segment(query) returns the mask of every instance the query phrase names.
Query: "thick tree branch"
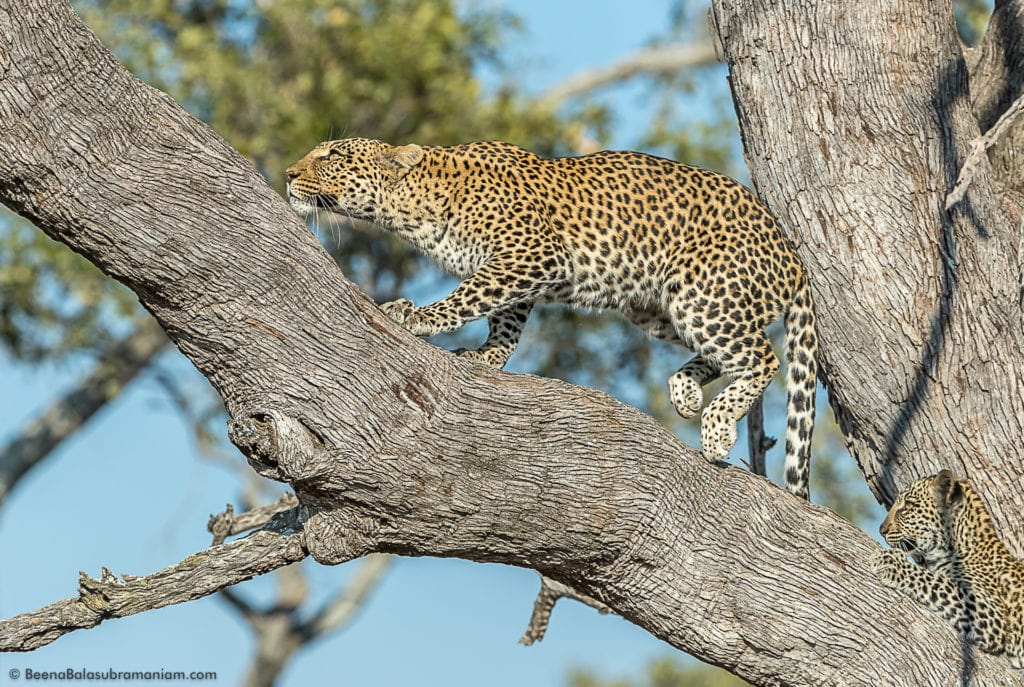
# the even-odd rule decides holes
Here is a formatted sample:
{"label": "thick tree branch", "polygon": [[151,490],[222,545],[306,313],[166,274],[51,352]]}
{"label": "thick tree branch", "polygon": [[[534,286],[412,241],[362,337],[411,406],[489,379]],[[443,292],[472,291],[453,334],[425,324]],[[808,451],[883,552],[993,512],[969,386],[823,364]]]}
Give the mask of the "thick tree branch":
{"label": "thick tree branch", "polygon": [[168,340],[163,330],[155,321],[147,318],[97,362],[93,370],[72,389],[39,416],[28,423],[7,445],[0,449],[0,502],[4,499],[25,474],[53,451],[55,447],[85,424],[96,412],[121,393],[124,388],[167,345]]}
{"label": "thick tree branch", "polygon": [[555,107],[567,100],[641,75],[673,73],[683,69],[714,64],[718,61],[714,45],[709,39],[695,44],[676,46],[657,46],[638,51],[604,67],[580,72],[550,88],[537,100],[542,106]]}
{"label": "thick tree branch", "polygon": [[[304,543],[315,560],[330,565],[374,552],[458,557],[530,567],[583,593],[676,646],[758,684],[878,685],[899,674],[909,685],[948,684],[952,675],[966,674],[979,686],[1005,681],[1009,663],[983,654],[971,659],[942,619],[877,584],[867,565],[878,547],[864,534],[827,510],[802,502],[746,470],[709,465],[650,418],[598,392],[528,375],[512,375],[471,364],[425,344],[397,328],[346,280],[304,227],[243,158],[169,99],[128,76],[63,3],[26,0],[16,14],[0,12],[0,30],[11,40],[0,56],[0,200],[128,285],[223,397],[232,421],[230,435],[260,474],[291,484],[306,513]],[[291,539],[276,561],[301,558],[300,543]],[[246,540],[210,549],[236,551]],[[255,575],[251,564],[231,574]]]}
{"label": "thick tree branch", "polygon": [[989,130],[1019,95],[1024,83],[1024,3],[1019,0],[999,0],[995,4],[985,35],[977,47],[967,51],[966,57],[970,74],[971,98],[982,132]]}

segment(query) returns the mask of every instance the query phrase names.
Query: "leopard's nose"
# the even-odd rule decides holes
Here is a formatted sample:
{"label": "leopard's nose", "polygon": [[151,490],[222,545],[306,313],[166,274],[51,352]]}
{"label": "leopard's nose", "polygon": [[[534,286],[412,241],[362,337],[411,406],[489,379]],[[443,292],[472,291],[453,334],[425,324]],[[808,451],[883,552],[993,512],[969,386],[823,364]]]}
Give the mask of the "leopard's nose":
{"label": "leopard's nose", "polygon": [[299,176],[300,172],[295,166],[291,166],[286,169],[285,174],[286,172],[286,177],[289,182],[293,180]]}

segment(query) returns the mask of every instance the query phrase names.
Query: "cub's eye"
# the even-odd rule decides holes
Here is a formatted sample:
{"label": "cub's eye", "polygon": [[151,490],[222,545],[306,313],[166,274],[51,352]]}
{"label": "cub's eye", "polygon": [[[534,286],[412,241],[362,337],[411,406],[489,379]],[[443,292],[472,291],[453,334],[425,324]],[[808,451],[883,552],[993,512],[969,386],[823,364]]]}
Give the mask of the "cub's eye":
{"label": "cub's eye", "polygon": [[342,153],[338,150],[334,149],[329,151],[325,159],[337,159],[341,157]]}

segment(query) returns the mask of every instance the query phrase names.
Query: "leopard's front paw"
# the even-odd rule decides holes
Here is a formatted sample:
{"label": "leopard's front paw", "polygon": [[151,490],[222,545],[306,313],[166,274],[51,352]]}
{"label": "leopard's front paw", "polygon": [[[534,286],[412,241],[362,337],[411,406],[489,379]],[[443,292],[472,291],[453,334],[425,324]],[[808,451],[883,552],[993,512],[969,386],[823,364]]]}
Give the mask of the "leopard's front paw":
{"label": "leopard's front paw", "polygon": [[500,369],[507,361],[509,356],[501,351],[493,348],[487,349],[468,349],[460,348],[451,352],[462,358]]}
{"label": "leopard's front paw", "polygon": [[872,562],[872,571],[881,582],[891,588],[900,588],[903,577],[902,570],[907,564],[906,558],[899,552],[893,549],[884,549],[876,554]]}
{"label": "leopard's front paw", "polygon": [[394,321],[400,324],[405,324],[415,309],[413,302],[409,299],[401,298],[381,305],[379,306],[381,311]]}
{"label": "leopard's front paw", "polygon": [[703,457],[710,462],[714,462],[726,458],[737,439],[737,432],[735,423],[713,412],[710,406],[704,410],[701,420],[701,449]]}

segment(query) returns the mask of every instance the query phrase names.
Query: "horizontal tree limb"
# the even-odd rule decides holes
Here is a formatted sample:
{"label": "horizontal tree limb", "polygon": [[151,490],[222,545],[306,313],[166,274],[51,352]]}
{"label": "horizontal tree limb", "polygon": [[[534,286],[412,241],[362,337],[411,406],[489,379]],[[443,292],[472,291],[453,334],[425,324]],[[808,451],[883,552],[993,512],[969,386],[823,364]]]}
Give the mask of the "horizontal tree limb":
{"label": "horizontal tree limb", "polygon": [[99,580],[80,572],[78,597],[62,600],[44,607],[0,621],[0,651],[29,651],[45,645],[72,631],[95,627],[106,619],[123,617],[208,596],[226,587],[301,560],[307,555],[302,543],[302,533],[285,534],[269,531],[261,531],[243,539],[204,550],[158,572],[140,577],[125,575],[120,579],[105,567]]}

